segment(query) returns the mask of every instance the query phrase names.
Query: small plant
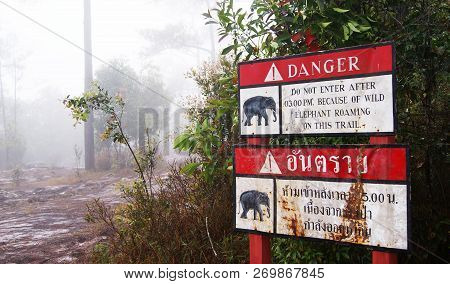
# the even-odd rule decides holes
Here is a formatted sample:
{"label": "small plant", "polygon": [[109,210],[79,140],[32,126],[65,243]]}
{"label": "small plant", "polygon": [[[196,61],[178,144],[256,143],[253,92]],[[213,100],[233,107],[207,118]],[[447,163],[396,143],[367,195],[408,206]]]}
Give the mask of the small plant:
{"label": "small plant", "polygon": [[77,145],[75,143],[74,148],[74,150],[76,166],[76,173],[79,179],[80,178],[81,178],[80,168],[81,162],[82,152],[81,148]]}
{"label": "small plant", "polygon": [[[117,186],[126,202],[116,207],[110,207],[97,198],[88,204],[86,218],[88,222],[99,224],[106,228],[108,238],[102,244],[98,244],[93,250],[92,261],[97,262],[134,263],[222,263],[227,262],[242,263],[247,261],[248,253],[246,239],[232,234],[232,192],[228,190],[217,190],[217,184],[231,189],[231,180],[227,171],[218,171],[214,173],[214,180],[218,184],[211,183],[200,171],[193,170],[189,175],[184,173],[179,165],[171,165],[167,176],[163,177],[154,176],[157,163],[158,144],[147,135],[145,147],[137,151],[133,150],[121,126],[121,114],[125,105],[119,96],[114,98],[98,86],[94,86],[94,90],[74,98],[67,97],[64,103],[71,110],[73,116],[77,122],[85,120],[91,110],[100,110],[109,117],[105,132],[101,135],[105,139],[112,138],[114,142],[126,145],[133,157],[139,177],[133,181],[119,183]],[[187,164],[199,162],[192,158]]]}
{"label": "small plant", "polygon": [[72,112],[72,116],[75,120],[75,124],[83,122],[86,122],[91,112],[96,110],[101,112],[107,118],[104,132],[100,135],[102,140],[112,139],[113,143],[125,144],[132,155],[137,167],[136,171],[139,175],[145,188],[147,189],[147,183],[144,174],[144,170],[138,159],[137,153],[133,150],[128,137],[125,133],[122,124],[122,118],[124,111],[125,102],[120,94],[113,96],[110,95],[107,90],[103,89],[96,83],[94,83],[91,90],[78,97],[73,97],[67,96],[63,103]]}
{"label": "small plant", "polygon": [[23,172],[20,167],[17,167],[13,170],[12,175],[12,179],[15,186],[18,187],[20,184],[23,174]]}

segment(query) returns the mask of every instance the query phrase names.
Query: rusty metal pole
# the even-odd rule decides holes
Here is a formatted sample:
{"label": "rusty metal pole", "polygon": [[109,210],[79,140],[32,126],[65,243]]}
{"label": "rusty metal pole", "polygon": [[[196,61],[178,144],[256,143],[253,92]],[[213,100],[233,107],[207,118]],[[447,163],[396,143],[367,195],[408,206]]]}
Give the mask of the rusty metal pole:
{"label": "rusty metal pole", "polygon": [[[375,264],[397,264],[398,262],[398,257],[397,253],[384,252],[375,250],[373,251],[372,252],[372,263]],[[371,135],[369,144],[394,144],[396,141],[395,136],[372,136]]]}
{"label": "rusty metal pole", "polygon": [[[271,237],[262,235],[254,234],[249,234],[249,244],[250,264],[271,264]],[[251,145],[268,145],[270,141],[270,138],[248,138],[247,143]]]}

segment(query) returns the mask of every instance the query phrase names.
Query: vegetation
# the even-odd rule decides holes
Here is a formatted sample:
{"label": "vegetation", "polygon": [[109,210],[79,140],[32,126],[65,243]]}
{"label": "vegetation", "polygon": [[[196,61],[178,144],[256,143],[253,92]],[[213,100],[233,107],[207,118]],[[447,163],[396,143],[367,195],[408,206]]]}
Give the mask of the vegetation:
{"label": "vegetation", "polygon": [[[108,208],[99,199],[89,206],[88,221],[104,224],[109,237],[106,242],[95,247],[93,262],[239,262],[246,262],[248,254],[246,235],[232,233],[231,154],[232,144],[239,142],[237,127],[237,65],[238,61],[294,54],[316,49],[328,49],[391,40],[395,41],[397,52],[397,100],[399,120],[398,142],[410,144],[412,149],[412,221],[414,225],[411,240],[412,250],[401,255],[400,262],[448,262],[448,182],[444,175],[448,170],[448,117],[446,111],[448,100],[448,52],[448,3],[434,0],[413,2],[409,1],[292,1],[254,0],[250,11],[234,10],[233,1],[219,1],[216,8],[204,14],[208,24],[217,24],[220,37],[231,42],[222,52],[223,57],[216,63],[208,63],[188,74],[198,85],[203,96],[199,102],[188,105],[189,127],[175,140],[175,148],[189,152],[194,158],[181,167],[173,165],[167,178],[154,177],[153,171],[146,175],[147,165],[155,165],[155,147],[148,143],[145,151],[133,154],[140,178],[131,184],[120,184],[120,188],[127,203],[117,208]],[[304,240],[274,239],[272,243],[273,259],[274,263],[370,263],[370,250]],[[109,117],[104,137],[126,145],[134,153],[127,137],[120,129],[120,115],[110,116],[111,104],[116,103],[123,108],[123,101],[113,99],[99,87],[98,91],[65,101],[77,120],[83,120],[91,107],[100,110]],[[368,143],[368,138],[299,138],[292,141],[272,139],[271,143]]]}
{"label": "vegetation", "polygon": [[[222,55],[231,55],[233,61],[231,70],[235,70],[238,61],[294,54],[317,49],[328,49],[391,40],[395,42],[397,53],[397,100],[399,124],[398,142],[410,144],[412,149],[412,213],[414,222],[410,253],[402,255],[401,262],[440,262],[449,257],[446,253],[448,233],[445,227],[449,224],[447,203],[448,183],[443,175],[448,169],[448,130],[449,120],[446,111],[448,100],[448,55],[449,51],[448,28],[448,4],[440,1],[309,1],[286,1],[254,0],[250,12],[233,8],[233,1],[219,1],[218,7],[204,14],[208,24],[217,24],[221,41],[226,38],[231,44],[223,49]],[[230,117],[227,121],[236,122],[236,75],[231,72],[225,73],[215,81],[217,87],[210,92],[202,90],[207,99],[203,111],[197,111],[201,116],[191,117],[192,125],[177,141],[176,147],[199,155],[204,158],[196,164],[187,165],[187,170],[199,165],[206,176],[216,165],[227,165],[229,154],[221,160],[217,154],[228,145],[229,141],[221,139],[222,129],[197,139],[203,128],[206,132],[209,125],[222,125],[220,117]],[[275,262],[367,262],[370,258],[369,249],[357,249],[328,244],[320,245],[306,241],[275,239],[273,245]],[[271,139],[274,144],[290,142],[302,144],[327,143],[368,143],[367,138],[301,138],[290,141]],[[236,124],[230,124],[226,132],[231,138],[236,134]],[[210,152],[208,144],[213,143],[215,151]],[[218,104],[213,97],[218,95],[222,98]]]}
{"label": "vegetation", "polygon": [[[247,258],[245,236],[231,236],[231,215],[232,205],[230,201],[232,194],[230,190],[217,192],[216,185],[208,183],[198,171],[194,171],[189,175],[182,174],[178,166],[172,164],[167,178],[155,177],[157,145],[147,138],[146,148],[136,152],[131,146],[128,135],[124,132],[121,121],[124,103],[120,95],[112,96],[99,86],[95,86],[92,91],[73,98],[67,97],[64,103],[71,111],[76,122],[85,121],[92,110],[100,111],[108,118],[102,138],[126,145],[134,159],[139,178],[130,183],[120,183],[118,187],[126,203],[116,208],[110,208],[98,199],[88,205],[87,221],[100,224],[102,233],[109,237],[107,242],[98,244],[94,247],[92,261],[122,263],[204,263],[245,262]],[[229,175],[224,175],[214,174],[215,181],[231,186]]]}
{"label": "vegetation", "polygon": [[[130,144],[137,145],[138,135],[137,124],[138,126],[138,108],[144,106],[151,106],[162,116],[163,108],[167,108],[168,102],[163,98],[149,94],[148,86],[160,93],[166,93],[162,83],[157,79],[159,74],[153,68],[149,67],[139,74],[123,60],[113,60],[110,66],[106,66],[100,69],[96,73],[96,77],[99,84],[107,91],[112,94],[120,94],[124,102],[124,107],[121,121],[123,127],[129,136]],[[96,161],[96,167],[103,170],[108,170],[112,168],[123,168],[131,165],[133,157],[129,153],[127,149],[116,143],[111,139],[96,139],[95,143]],[[107,120],[107,116],[100,111],[95,111],[95,121],[94,127],[97,138],[104,130],[104,126]],[[159,121],[154,121],[154,128],[162,129],[162,119]],[[129,78],[138,78],[138,82]],[[121,74],[126,74],[131,77],[126,77]],[[155,132],[151,134],[157,135]]]}

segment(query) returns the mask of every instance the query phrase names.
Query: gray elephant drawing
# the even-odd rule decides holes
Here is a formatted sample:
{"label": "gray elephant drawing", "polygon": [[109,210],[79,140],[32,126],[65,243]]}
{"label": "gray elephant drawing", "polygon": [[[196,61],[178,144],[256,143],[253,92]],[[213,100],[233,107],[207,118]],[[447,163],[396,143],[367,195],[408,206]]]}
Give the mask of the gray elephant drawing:
{"label": "gray elephant drawing", "polygon": [[263,212],[261,208],[261,204],[267,206],[268,214],[270,218],[270,207],[269,198],[267,193],[263,193],[255,190],[252,190],[243,192],[240,196],[240,205],[243,211],[240,217],[246,219],[247,219],[247,214],[249,210],[254,210],[254,220],[257,220],[257,212],[259,215],[260,221],[263,221]]}
{"label": "gray elephant drawing", "polygon": [[246,100],[243,105],[243,111],[246,118],[244,126],[251,126],[251,120],[254,116],[258,116],[258,126],[261,126],[261,119],[264,118],[265,120],[265,126],[268,126],[268,115],[266,110],[268,109],[273,111],[274,119],[275,123],[277,119],[276,114],[276,104],[273,98],[271,97],[256,96]]}

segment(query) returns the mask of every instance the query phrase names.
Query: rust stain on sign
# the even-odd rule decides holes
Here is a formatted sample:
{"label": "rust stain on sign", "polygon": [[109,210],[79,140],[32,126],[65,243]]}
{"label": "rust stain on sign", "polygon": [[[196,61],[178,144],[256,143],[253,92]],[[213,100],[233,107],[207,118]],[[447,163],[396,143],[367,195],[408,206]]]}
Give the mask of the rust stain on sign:
{"label": "rust stain on sign", "polygon": [[365,211],[366,207],[363,200],[364,192],[364,185],[361,180],[362,158],[364,147],[360,147],[357,161],[358,181],[350,186],[348,198],[344,207],[341,225],[339,227],[339,231],[328,234],[328,237],[333,240],[350,242],[358,244],[369,244],[370,241],[371,229],[367,226],[366,215],[361,213]]}
{"label": "rust stain on sign", "polygon": [[298,210],[296,208],[295,204],[292,202],[290,202],[284,198],[281,198],[280,203],[281,207],[287,214],[287,216],[283,216],[282,219],[285,220],[284,224],[294,236],[304,236],[304,228],[302,224],[302,220]]}
{"label": "rust stain on sign", "polygon": [[362,181],[358,181],[354,184],[352,184],[349,190],[349,197],[346,203],[343,211],[342,222],[339,226],[339,231],[328,234],[328,237],[333,240],[350,242],[358,244],[368,244],[370,240],[371,229],[368,227],[366,219],[360,212],[364,211],[365,207],[363,199],[364,187]]}

